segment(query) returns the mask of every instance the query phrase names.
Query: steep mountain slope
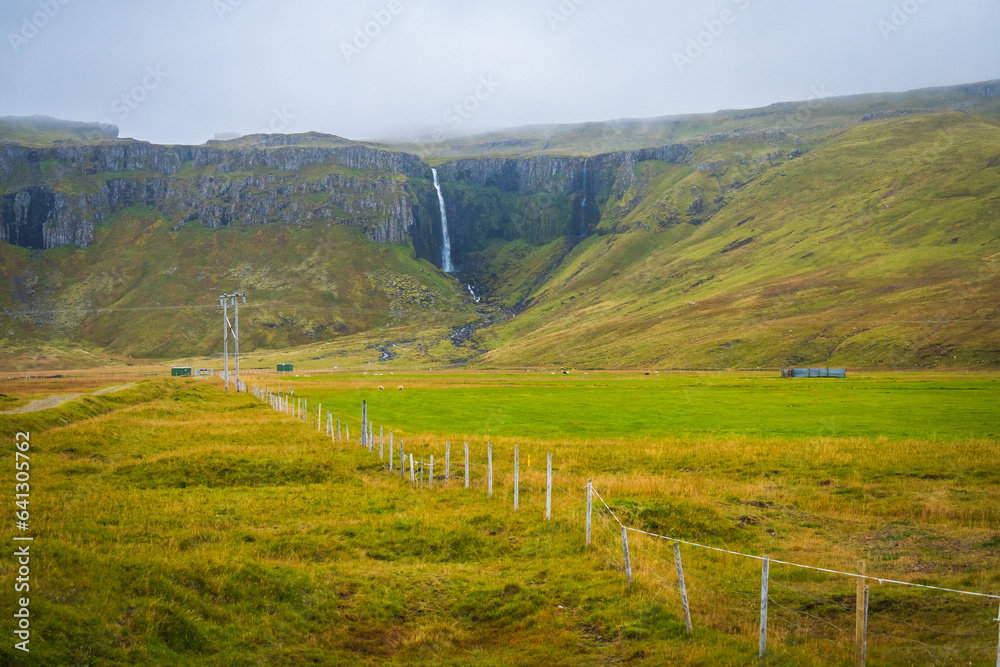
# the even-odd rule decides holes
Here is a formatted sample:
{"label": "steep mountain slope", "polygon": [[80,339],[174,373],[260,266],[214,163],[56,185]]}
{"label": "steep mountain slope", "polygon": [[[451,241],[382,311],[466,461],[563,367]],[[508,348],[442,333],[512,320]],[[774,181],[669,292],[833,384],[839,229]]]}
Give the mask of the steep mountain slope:
{"label": "steep mountain slope", "polygon": [[[957,113],[870,121],[843,132],[818,149],[773,168],[728,195],[724,206],[703,223],[649,224],[658,208],[671,205],[693,188],[691,170],[663,163],[637,164],[648,185],[644,201],[605,234],[592,236],[580,244],[530,292],[528,309],[513,320],[481,333],[481,344],[494,349],[483,362],[496,365],[657,366],[686,368],[828,363],[871,366],[999,364],[1000,351],[1000,122]],[[718,166],[715,177],[724,181],[730,167]],[[604,212],[621,204],[621,198],[607,201]]]}
{"label": "steep mountain slope", "polygon": [[326,224],[209,229],[195,222],[176,228],[157,211],[128,209],[97,225],[94,242],[84,249],[66,246],[38,252],[0,243],[0,280],[7,289],[0,291],[0,353],[10,357],[27,347],[51,340],[97,346],[110,353],[140,357],[174,357],[221,352],[222,327],[219,294],[238,290],[249,294],[248,306],[240,308],[242,351],[305,344],[374,329],[390,330],[400,326],[451,329],[478,318],[460,284],[442,275],[432,264],[416,258],[405,245],[374,242],[352,227]]}
{"label": "steep mountain slope", "polygon": [[[172,358],[219,352],[218,293],[248,291],[251,303],[241,314],[244,349],[270,349],[314,343],[318,354],[368,361],[393,355],[376,351],[398,342],[396,364],[562,365],[600,367],[747,367],[821,363],[872,366],[998,365],[1000,357],[997,329],[1000,190],[1000,83],[989,82],[934,91],[851,98],[687,118],[667,133],[661,120],[644,121],[626,136],[589,142],[591,126],[563,128],[540,143],[509,132],[497,156],[449,158],[443,154],[480,151],[472,138],[430,158],[325,134],[258,135],[201,146],[159,146],[114,137],[86,124],[16,120],[15,131],[0,123],[0,359],[22,358],[49,343],[115,354]],[[440,175],[457,275],[440,272],[443,231],[431,167]]]}

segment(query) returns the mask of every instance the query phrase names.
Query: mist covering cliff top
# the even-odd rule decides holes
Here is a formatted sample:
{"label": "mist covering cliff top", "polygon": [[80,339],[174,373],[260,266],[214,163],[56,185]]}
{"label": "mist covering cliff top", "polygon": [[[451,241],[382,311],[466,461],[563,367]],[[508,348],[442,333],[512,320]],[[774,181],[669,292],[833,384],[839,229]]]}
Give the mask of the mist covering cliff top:
{"label": "mist covering cliff top", "polygon": [[758,0],[685,0],[669,3],[586,0],[513,0],[503,3],[464,3],[457,0],[373,0],[332,3],[315,0],[281,3],[264,0],[178,0],[169,4],[120,0],[11,0],[0,5],[4,42],[0,49],[0,114],[14,116],[46,115],[119,126],[121,136],[165,144],[201,144],[215,136],[317,132],[358,139],[434,142],[510,127],[652,117],[760,107],[782,100],[799,100],[950,85],[997,78],[1000,44],[992,33],[1000,21],[1000,5],[990,0],[846,0],[836,3],[765,3]]}

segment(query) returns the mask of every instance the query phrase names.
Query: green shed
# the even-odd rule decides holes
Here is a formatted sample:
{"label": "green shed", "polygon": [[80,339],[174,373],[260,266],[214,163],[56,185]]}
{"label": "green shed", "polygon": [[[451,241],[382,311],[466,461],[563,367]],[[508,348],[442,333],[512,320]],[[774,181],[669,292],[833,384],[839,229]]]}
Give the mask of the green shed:
{"label": "green shed", "polygon": [[293,371],[293,363],[280,363],[276,365],[277,372],[289,372]]}
{"label": "green shed", "polygon": [[192,367],[172,367],[171,372],[171,376],[178,377],[188,377],[192,376]]}

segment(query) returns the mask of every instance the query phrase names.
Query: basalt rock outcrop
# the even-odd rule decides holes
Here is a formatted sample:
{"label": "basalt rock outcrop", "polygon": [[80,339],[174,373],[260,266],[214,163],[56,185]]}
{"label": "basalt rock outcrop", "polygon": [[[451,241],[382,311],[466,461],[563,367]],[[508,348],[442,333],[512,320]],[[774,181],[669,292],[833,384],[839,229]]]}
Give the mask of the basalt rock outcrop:
{"label": "basalt rock outcrop", "polygon": [[[442,242],[439,215],[431,182],[430,167],[415,155],[358,144],[325,135],[303,138],[265,135],[249,141],[215,142],[202,146],[162,146],[127,139],[36,148],[8,143],[0,145],[0,240],[36,250],[71,244],[84,248],[94,241],[95,227],[115,213],[130,208],[155,209],[173,225],[199,223],[210,228],[270,224],[298,225],[339,224],[354,226],[376,242],[412,242],[418,255],[437,263]],[[539,156],[521,159],[501,158],[458,159],[439,166],[457,258],[480,248],[492,238],[523,239],[537,245],[565,235],[580,237],[588,233],[600,215],[597,207],[610,197],[619,197],[635,184],[634,165],[647,159],[682,164],[691,161],[692,149],[681,143],[657,148],[597,155],[588,158]]]}
{"label": "basalt rock outcrop", "polygon": [[35,149],[10,143],[0,146],[0,240],[38,250],[69,244],[85,247],[93,241],[95,225],[125,208],[154,208],[176,225],[197,221],[211,228],[231,225],[336,223],[356,226],[376,242],[399,242],[432,235],[414,228],[423,220],[433,225],[433,210],[421,211],[422,201],[426,199],[430,169],[414,155],[359,146],[332,147],[282,146],[259,148],[231,148],[212,146],[160,146],[132,140]]}
{"label": "basalt rock outcrop", "polygon": [[635,166],[641,162],[653,160],[684,165],[692,160],[692,149],[684,144],[673,144],[656,148],[602,154],[585,158],[541,156],[522,158],[474,158],[453,160],[438,166],[450,221],[454,221],[451,231],[453,247],[458,256],[476,251],[493,238],[508,240],[523,239],[535,244],[545,243],[561,236],[581,237],[591,232],[600,216],[600,209],[609,198],[619,198],[636,183]]}

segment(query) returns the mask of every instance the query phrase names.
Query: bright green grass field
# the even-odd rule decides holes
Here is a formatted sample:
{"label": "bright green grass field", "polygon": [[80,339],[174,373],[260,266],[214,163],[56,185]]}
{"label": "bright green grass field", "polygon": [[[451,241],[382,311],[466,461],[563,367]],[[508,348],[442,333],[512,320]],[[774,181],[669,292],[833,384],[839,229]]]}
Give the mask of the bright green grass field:
{"label": "bright green grass field", "polygon": [[[773,564],[768,654],[756,660],[760,562],[684,546],[684,564],[695,632],[687,636],[677,596],[670,542],[630,534],[635,584],[628,589],[621,563],[620,528],[601,502],[595,502],[593,545],[585,550],[583,488],[588,478],[617,516],[630,527],[751,554],[847,572],[864,559],[872,576],[1000,595],[1000,456],[997,452],[997,377],[985,374],[887,374],[836,380],[786,380],[755,374],[536,373],[424,373],[281,378],[282,389],[339,414],[351,428],[352,442],[336,441],[245,394],[224,393],[219,380],[156,379],[110,394],[85,396],[49,411],[0,417],[0,439],[11,453],[14,432],[31,430],[32,652],[28,664],[9,640],[0,645],[0,664],[79,665],[631,664],[740,665],[848,665],[852,654],[855,582],[842,576]],[[872,580],[870,664],[930,665],[989,664],[995,659],[997,600],[880,585]],[[371,418],[421,459],[437,456],[434,488],[418,488],[357,445],[360,400],[368,400]],[[458,483],[464,470],[454,446],[463,435],[478,458],[491,438],[495,473],[493,498],[487,495],[483,460],[472,461],[470,490]],[[544,521],[544,455],[553,451],[556,477],[551,521]],[[0,571],[3,609],[16,604],[10,555]],[[521,447],[520,510],[513,511],[513,445]],[[440,461],[447,437],[452,441],[451,486],[445,487]],[[19,400],[18,382],[0,385],[1,392]]]}
{"label": "bright green grass field", "polygon": [[852,375],[846,379],[781,379],[772,373],[634,373],[552,374],[537,372],[513,374],[395,375],[387,376],[285,378],[285,390],[291,384],[297,395],[357,421],[362,398],[368,402],[371,419],[411,433],[573,439],[679,436],[713,434],[736,434],[798,438],[819,436],[959,439],[1000,437],[1000,379],[992,375],[926,374],[896,374]]}

